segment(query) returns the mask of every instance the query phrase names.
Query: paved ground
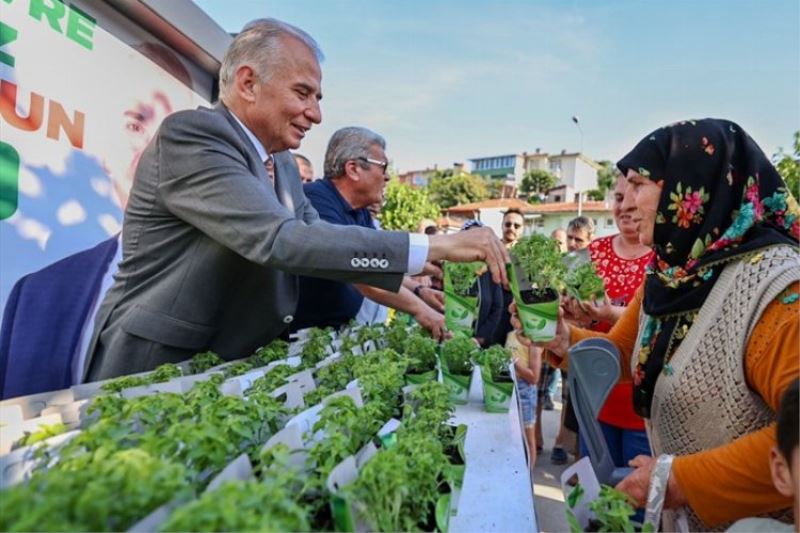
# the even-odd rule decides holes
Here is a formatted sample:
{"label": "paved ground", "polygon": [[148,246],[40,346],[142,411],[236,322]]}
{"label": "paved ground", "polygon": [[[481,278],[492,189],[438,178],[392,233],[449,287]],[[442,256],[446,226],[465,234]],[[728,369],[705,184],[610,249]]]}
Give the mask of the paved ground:
{"label": "paved ground", "polygon": [[[542,411],[544,450],[539,454],[534,472],[534,502],[537,522],[540,532],[562,532],[569,531],[564,509],[564,499],[560,485],[560,474],[568,465],[553,465],[550,460],[550,452],[559,428],[562,404],[558,401],[554,401],[555,411]],[[560,387],[555,397],[560,399],[561,392]],[[575,459],[570,455],[570,461]]]}

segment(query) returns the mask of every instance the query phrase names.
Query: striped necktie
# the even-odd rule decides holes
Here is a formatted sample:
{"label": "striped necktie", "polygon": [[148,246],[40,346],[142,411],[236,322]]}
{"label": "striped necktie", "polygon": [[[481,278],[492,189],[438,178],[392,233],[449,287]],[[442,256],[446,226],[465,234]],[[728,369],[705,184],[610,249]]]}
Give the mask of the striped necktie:
{"label": "striped necktie", "polygon": [[271,183],[274,187],[275,183],[274,160],[273,155],[269,154],[266,161],[264,163],[266,171]]}

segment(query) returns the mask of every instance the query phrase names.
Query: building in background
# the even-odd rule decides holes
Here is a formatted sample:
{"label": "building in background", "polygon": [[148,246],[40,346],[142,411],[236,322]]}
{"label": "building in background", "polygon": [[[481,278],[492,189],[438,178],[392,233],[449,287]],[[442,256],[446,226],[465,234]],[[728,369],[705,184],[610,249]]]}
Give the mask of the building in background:
{"label": "building in background", "polygon": [[617,233],[618,231],[614,221],[611,207],[609,203],[602,201],[583,201],[579,207],[578,202],[564,202],[533,204],[528,204],[534,223],[531,231],[549,236],[556,228],[566,229],[569,221],[578,216],[582,215],[592,219],[595,225],[595,238]]}
{"label": "building in background", "polygon": [[538,147],[533,153],[510,154],[468,159],[472,165],[471,172],[491,180],[503,180],[506,185],[519,188],[525,175],[528,171],[536,169],[548,171],[557,178],[557,186],[548,193],[546,202],[570,202],[579,200],[576,195],[597,188],[597,171],[602,167],[592,159],[580,153],[568,153],[565,149],[558,154],[543,153]]}

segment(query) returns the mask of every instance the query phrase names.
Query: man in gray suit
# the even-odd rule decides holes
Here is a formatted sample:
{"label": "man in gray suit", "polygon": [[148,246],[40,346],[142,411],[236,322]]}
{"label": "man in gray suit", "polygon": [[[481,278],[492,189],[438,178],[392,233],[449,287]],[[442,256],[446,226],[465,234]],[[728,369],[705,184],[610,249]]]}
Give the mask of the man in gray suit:
{"label": "man in gray suit", "polygon": [[296,164],[287,150],[298,148],[308,129],[321,122],[321,52],[313,39],[300,29],[269,18],[248,24],[227,50],[220,71],[220,105],[175,113],[166,119],[140,159],[123,224],[123,257],[117,276],[98,313],[84,377],[91,381],[153,369],[160,364],[185,360],[198,351],[213,350],[228,360],[250,355],[254,349],[274,339],[292,322],[297,300],[298,275],[323,277],[344,282],[359,282],[397,292],[404,274],[418,274],[427,260],[486,261],[496,282],[507,284],[504,268],[509,256],[491,230],[465,232],[449,236],[427,236],[332,225],[322,221],[303,194]]}

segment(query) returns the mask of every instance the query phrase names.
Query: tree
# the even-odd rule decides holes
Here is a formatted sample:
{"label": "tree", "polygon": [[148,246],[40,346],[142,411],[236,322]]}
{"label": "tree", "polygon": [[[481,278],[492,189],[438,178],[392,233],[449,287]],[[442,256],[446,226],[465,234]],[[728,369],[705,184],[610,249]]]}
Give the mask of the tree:
{"label": "tree", "polygon": [[782,147],[773,157],[773,161],[778,171],[785,181],[789,190],[796,199],[800,198],[800,131],[796,131],[794,134],[793,153],[785,153]]}
{"label": "tree", "polygon": [[597,171],[597,189],[601,194],[604,199],[606,193],[614,187],[617,179],[617,171],[614,164],[610,161],[605,160],[599,162],[602,168]]}
{"label": "tree", "polygon": [[520,191],[526,194],[536,196],[540,194],[546,194],[548,190],[554,187],[557,183],[557,179],[554,175],[547,171],[542,169],[532,169],[525,173],[520,186]]}
{"label": "tree", "polygon": [[395,230],[416,231],[421,220],[425,218],[437,219],[440,212],[440,207],[430,200],[426,189],[412,187],[401,183],[396,179],[391,179],[387,185],[385,191],[385,203],[379,215],[381,225],[384,229]]}
{"label": "tree", "polygon": [[489,192],[483,179],[478,176],[464,172],[447,174],[448,171],[436,173],[432,178],[428,187],[431,199],[443,208],[448,208],[457,205],[481,201],[489,198]]}
{"label": "tree", "polygon": [[490,199],[497,199],[501,198],[504,185],[504,181],[499,179],[490,179],[486,180],[486,184]]}
{"label": "tree", "polygon": [[586,191],[586,195],[588,199],[595,201],[603,201],[605,198],[605,193],[598,189],[594,189]]}

